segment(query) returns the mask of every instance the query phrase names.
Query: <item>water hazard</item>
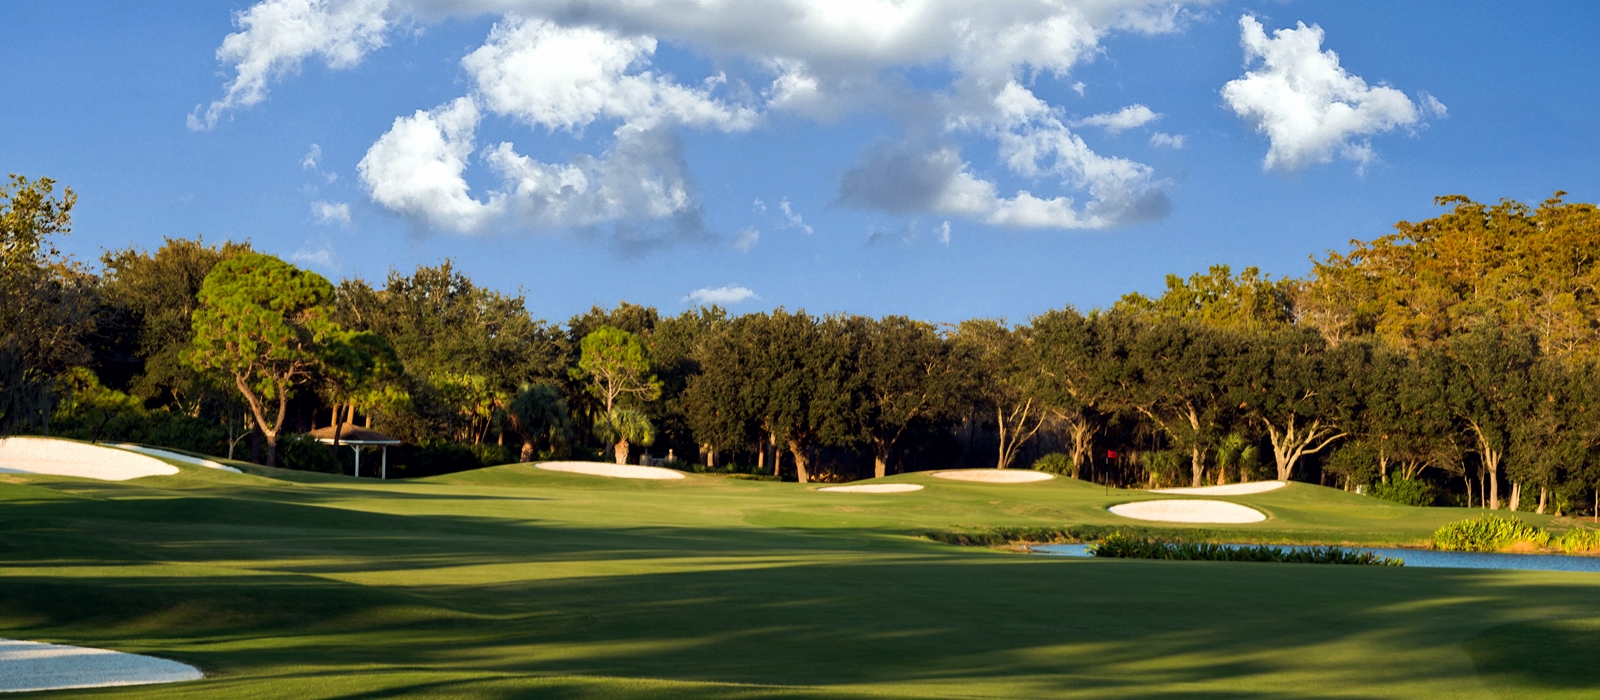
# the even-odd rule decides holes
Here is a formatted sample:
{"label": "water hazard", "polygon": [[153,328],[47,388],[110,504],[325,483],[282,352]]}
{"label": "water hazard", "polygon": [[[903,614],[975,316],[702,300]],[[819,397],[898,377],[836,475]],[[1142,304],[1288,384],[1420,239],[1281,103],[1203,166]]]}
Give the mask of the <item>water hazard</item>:
{"label": "water hazard", "polygon": [[[1559,555],[1555,554],[1514,554],[1457,552],[1388,548],[1345,548],[1351,551],[1371,552],[1380,556],[1399,558],[1409,567],[1440,568],[1543,570],[1556,571],[1600,572],[1600,557]],[[1089,544],[1053,544],[1049,545],[1031,545],[1029,550],[1042,555],[1074,557],[1090,557]],[[1286,549],[1306,548],[1290,545],[1282,545]]]}

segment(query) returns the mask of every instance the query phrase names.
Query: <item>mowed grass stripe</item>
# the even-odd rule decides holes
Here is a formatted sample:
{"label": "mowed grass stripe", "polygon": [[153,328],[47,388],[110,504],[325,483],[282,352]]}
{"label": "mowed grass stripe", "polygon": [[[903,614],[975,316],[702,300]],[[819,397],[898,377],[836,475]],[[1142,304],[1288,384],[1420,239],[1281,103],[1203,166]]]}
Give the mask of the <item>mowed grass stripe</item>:
{"label": "mowed grass stripe", "polygon": [[[1600,577],[1550,572],[1494,572],[1293,565],[1047,559],[935,544],[913,535],[932,529],[1117,523],[1104,506],[1146,496],[1061,480],[1021,485],[968,484],[901,475],[929,487],[909,494],[823,494],[802,485],[700,478],[644,484],[513,467],[407,483],[307,481],[185,473],[111,485],[48,478],[0,486],[0,635],[153,654],[197,665],[212,677],[194,684],[95,691],[117,697],[1088,697],[1493,697],[1508,689],[1533,697],[1600,683],[1588,666],[1553,664],[1545,682],[1485,660],[1482,647],[1542,649],[1558,621],[1600,618]],[[1238,527],[1240,537],[1270,532],[1355,541],[1409,541],[1462,514],[1448,509],[1409,509],[1314,486],[1294,485],[1279,492],[1226,498],[1274,513],[1264,528]]]}

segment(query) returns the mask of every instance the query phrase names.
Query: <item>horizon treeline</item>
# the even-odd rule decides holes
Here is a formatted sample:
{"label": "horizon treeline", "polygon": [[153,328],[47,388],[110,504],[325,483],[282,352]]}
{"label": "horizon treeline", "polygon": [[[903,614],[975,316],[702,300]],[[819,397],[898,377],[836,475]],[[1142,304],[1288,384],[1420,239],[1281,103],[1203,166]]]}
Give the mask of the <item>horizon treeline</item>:
{"label": "horizon treeline", "polygon": [[363,425],[406,441],[391,452],[391,472],[412,477],[531,459],[675,460],[674,467],[755,477],[838,481],[949,467],[1031,467],[1118,486],[1196,485],[1260,479],[1300,479],[1411,503],[1593,513],[1600,491],[1600,209],[1556,196],[1536,206],[1441,196],[1442,214],[1316,259],[1305,279],[1281,278],[1219,265],[1186,278],[1171,274],[1159,296],[1129,294],[1106,310],[1061,307],[1016,324],[993,318],[938,325],[901,316],[814,315],[783,309],[735,316],[714,305],[672,315],[624,302],[554,323],[534,317],[525,298],[479,287],[448,260],[376,282],[353,278],[336,284],[239,243],[172,238],[154,251],[131,248],[104,252],[98,273],[55,252],[50,239],[68,232],[75,195],[48,180],[12,176],[0,196],[0,434],[43,433],[86,439],[141,442],[304,469],[348,471],[349,451],[318,444],[300,434],[329,425]]}

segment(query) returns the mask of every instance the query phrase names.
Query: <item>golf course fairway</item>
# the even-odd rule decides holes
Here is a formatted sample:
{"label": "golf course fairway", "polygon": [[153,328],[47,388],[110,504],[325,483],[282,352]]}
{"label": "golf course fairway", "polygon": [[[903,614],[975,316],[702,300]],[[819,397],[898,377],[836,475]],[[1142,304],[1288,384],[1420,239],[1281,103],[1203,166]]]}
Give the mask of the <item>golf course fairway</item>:
{"label": "golf course fairway", "polygon": [[[679,480],[614,479],[513,465],[408,482],[385,482],[275,470],[229,462],[245,475],[179,464],[181,473],[116,482],[16,474],[0,476],[0,637],[145,653],[193,665],[207,675],[197,682],[66,692],[117,698],[518,698],[1220,697],[1399,698],[1594,697],[1600,673],[1600,576],[1576,573],[1052,558],[942,544],[920,536],[924,532],[1080,525],[1150,527],[1106,512],[1108,505],[1165,497],[1060,478],[1020,485],[962,482],[909,473],[877,482],[923,484],[918,492],[820,493],[815,486],[691,475]],[[1221,498],[1268,514],[1260,524],[1204,527],[1237,540],[1417,544],[1440,525],[1476,511],[1411,508],[1297,482],[1277,491]]]}

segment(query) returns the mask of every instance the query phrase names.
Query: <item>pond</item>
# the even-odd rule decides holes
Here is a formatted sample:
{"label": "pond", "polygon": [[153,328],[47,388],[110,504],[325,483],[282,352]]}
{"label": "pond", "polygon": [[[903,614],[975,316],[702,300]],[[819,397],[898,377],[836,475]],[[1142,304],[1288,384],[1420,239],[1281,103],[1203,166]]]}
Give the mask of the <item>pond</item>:
{"label": "pond", "polygon": [[[1600,573],[1600,557],[1547,554],[1514,554],[1458,552],[1389,548],[1346,548],[1355,551],[1367,551],[1382,556],[1399,558],[1409,567],[1440,568],[1507,569],[1594,572]],[[1042,555],[1076,557],[1090,557],[1089,544],[1054,544],[1050,545],[1031,545],[1029,550]],[[1284,549],[1305,548],[1285,544]]]}

